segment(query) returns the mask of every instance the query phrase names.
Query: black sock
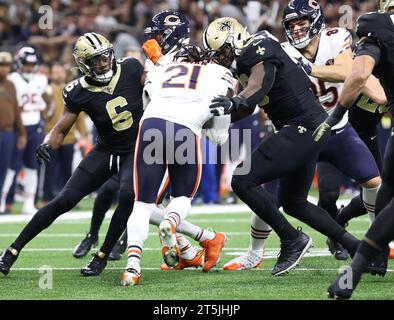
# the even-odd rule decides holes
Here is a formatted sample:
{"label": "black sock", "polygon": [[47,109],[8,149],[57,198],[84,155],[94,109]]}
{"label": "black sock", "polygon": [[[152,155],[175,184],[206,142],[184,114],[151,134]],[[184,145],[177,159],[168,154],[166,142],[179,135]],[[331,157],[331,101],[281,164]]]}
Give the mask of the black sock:
{"label": "black sock", "polygon": [[342,237],[338,240],[337,241],[341,243],[344,248],[348,251],[351,257],[353,257],[355,254],[357,250],[360,243],[360,241],[351,234],[349,232],[345,232]]}
{"label": "black sock", "polygon": [[357,217],[367,214],[367,210],[366,210],[360,195],[358,196],[353,198],[349,204],[345,207],[341,209],[339,214],[337,215],[336,220],[341,226],[345,226],[351,219]]}
{"label": "black sock", "polygon": [[362,240],[360,245],[354,258],[351,265],[352,269],[360,273],[364,272],[368,265],[381,251],[374,247],[364,240]]}

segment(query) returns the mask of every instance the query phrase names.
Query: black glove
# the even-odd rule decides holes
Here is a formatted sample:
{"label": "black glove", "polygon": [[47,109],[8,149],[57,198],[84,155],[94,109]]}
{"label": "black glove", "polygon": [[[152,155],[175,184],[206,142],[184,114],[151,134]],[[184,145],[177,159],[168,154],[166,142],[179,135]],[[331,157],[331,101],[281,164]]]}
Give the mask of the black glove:
{"label": "black glove", "polygon": [[48,151],[51,150],[51,146],[47,144],[40,144],[36,149],[36,156],[37,162],[41,165],[45,163],[50,161],[50,155]]}
{"label": "black glove", "polygon": [[237,110],[241,108],[248,108],[248,105],[246,99],[242,96],[226,97],[228,96],[219,95],[219,96],[215,98],[211,101],[212,103],[209,107],[211,108],[210,112],[215,116],[219,116],[227,114],[231,114],[232,112]]}
{"label": "black glove", "polygon": [[319,125],[317,129],[313,132],[313,137],[316,142],[320,140],[323,135],[333,127],[339,123],[348,109],[344,107],[338,102],[337,106],[334,109],[331,114],[327,117],[325,121]]}

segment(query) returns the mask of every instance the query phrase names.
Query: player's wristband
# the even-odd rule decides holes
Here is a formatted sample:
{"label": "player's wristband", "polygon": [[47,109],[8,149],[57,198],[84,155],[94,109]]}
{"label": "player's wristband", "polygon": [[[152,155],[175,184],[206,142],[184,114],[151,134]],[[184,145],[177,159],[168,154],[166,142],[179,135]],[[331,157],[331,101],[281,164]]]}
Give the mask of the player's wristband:
{"label": "player's wristband", "polygon": [[348,109],[345,107],[344,107],[338,102],[336,107],[335,107],[333,111],[330,115],[325,121],[330,127],[332,127],[339,123],[342,119],[344,115],[347,111]]}

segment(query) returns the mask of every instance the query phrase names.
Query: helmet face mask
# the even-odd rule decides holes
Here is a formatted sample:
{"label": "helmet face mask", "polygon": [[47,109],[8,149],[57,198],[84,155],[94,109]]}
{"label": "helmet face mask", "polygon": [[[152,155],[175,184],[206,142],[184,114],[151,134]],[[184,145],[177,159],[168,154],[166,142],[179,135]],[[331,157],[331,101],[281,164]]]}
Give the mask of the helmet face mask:
{"label": "helmet face mask", "polygon": [[109,82],[114,74],[115,66],[115,58],[113,50],[113,46],[106,38],[99,34],[93,33],[87,33],[79,38],[74,48],[73,54],[76,62],[80,70],[84,75],[89,77],[98,82],[105,83]]}
{"label": "helmet face mask", "polygon": [[179,46],[184,43],[188,43],[190,30],[189,27],[189,22],[183,14],[170,10],[166,10],[155,15],[144,32],[145,41],[151,39],[155,39],[163,50],[163,54],[167,53],[175,47]]}
{"label": "helmet face mask", "polygon": [[[282,23],[287,39],[290,44],[298,49],[302,49],[309,45],[313,38],[321,32],[325,28],[324,17],[321,6],[314,0],[291,0],[284,10]],[[307,20],[309,21],[309,27],[302,26],[299,31],[295,34],[291,26],[295,26],[293,22],[302,22]],[[299,37],[299,33],[305,33],[305,37]]]}

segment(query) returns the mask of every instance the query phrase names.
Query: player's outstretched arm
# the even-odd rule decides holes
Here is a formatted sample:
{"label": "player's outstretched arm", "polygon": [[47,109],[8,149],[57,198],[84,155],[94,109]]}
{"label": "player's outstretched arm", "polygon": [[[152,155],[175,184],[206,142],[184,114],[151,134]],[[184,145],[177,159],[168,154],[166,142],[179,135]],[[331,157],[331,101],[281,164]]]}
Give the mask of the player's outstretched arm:
{"label": "player's outstretched arm", "polygon": [[367,80],[367,81],[362,91],[363,94],[372,100],[376,103],[380,105],[386,105],[387,103],[387,98],[385,94],[384,90],[379,81],[374,75],[371,75]]}
{"label": "player's outstretched arm", "polygon": [[55,149],[59,148],[62,144],[65,137],[73,125],[77,121],[78,114],[73,113],[65,106],[63,113],[61,117],[49,133],[45,136],[43,144],[50,145],[51,149]]}
{"label": "player's outstretched arm", "polygon": [[321,79],[321,80],[335,83],[338,82],[344,82],[347,76],[351,71],[353,62],[351,49],[347,49],[338,55],[335,59],[333,65],[312,65],[311,74],[314,77]]}
{"label": "player's outstretched arm", "polygon": [[315,141],[319,141],[326,131],[330,130],[334,126],[340,122],[347,110],[353,103],[362,91],[375,66],[375,59],[367,55],[361,55],[356,57],[350,75],[346,78],[342,92],[339,98],[339,102],[333,111],[327,119],[314,131],[313,136]]}

